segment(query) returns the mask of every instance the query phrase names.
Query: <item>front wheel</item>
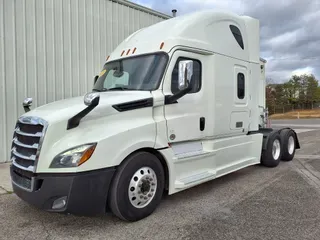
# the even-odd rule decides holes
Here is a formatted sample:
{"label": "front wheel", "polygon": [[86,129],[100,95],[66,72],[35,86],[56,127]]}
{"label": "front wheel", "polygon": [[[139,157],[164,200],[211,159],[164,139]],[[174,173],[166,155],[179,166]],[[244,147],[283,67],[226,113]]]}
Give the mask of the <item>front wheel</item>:
{"label": "front wheel", "polygon": [[150,215],[156,208],[159,204],[161,200],[164,188],[164,171],[162,165],[156,156],[147,152],[137,152],[128,157],[118,168],[110,190],[109,200],[108,204],[112,212],[122,220],[131,221],[137,221]]}

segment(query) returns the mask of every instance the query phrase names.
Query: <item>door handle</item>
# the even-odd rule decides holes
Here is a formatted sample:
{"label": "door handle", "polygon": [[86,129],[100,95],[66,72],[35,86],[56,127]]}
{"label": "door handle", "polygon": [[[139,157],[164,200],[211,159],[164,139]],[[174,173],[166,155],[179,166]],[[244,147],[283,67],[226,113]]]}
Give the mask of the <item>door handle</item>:
{"label": "door handle", "polygon": [[205,128],[205,117],[201,117],[200,120],[200,131],[203,131]]}

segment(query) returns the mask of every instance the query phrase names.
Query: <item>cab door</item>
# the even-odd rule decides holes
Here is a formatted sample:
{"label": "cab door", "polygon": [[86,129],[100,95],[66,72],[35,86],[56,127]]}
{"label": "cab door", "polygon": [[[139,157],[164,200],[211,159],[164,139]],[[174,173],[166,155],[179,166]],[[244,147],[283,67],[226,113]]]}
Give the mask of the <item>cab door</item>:
{"label": "cab door", "polygon": [[[250,111],[251,113],[250,104],[251,97],[249,89],[250,84],[249,83],[250,77],[249,79],[248,72],[247,63],[243,63],[239,62],[238,64],[234,66],[234,88],[235,90],[233,95],[234,97],[234,101],[230,119],[230,128],[233,132],[246,134],[248,132],[250,123]],[[257,89],[254,90],[257,91]]]}
{"label": "cab door", "polygon": [[173,103],[165,103],[164,109],[167,126],[167,135],[169,143],[188,141],[199,140],[205,136],[206,129],[207,111],[206,112],[207,104],[204,96],[203,73],[203,67],[205,56],[199,54],[178,50],[174,52],[164,80],[163,91],[165,96],[173,95],[179,91],[178,84],[179,66],[179,62],[185,60],[193,60],[193,74],[190,83],[192,87],[191,91]]}

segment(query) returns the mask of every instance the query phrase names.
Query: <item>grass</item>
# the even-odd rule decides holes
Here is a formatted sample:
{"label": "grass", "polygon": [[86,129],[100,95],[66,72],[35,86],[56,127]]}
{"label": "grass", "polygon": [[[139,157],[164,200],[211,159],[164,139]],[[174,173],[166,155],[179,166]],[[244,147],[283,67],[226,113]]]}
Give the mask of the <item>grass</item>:
{"label": "grass", "polygon": [[281,114],[274,114],[269,116],[270,119],[297,119],[299,115],[300,120],[301,119],[305,119],[320,118],[320,108],[316,108],[318,109],[302,110],[296,110],[288,112]]}

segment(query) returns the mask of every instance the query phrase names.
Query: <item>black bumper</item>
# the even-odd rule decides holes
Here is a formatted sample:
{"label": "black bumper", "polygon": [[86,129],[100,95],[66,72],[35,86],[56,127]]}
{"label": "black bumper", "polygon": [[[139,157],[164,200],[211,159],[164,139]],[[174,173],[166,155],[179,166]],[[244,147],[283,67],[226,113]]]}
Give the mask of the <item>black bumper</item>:
{"label": "black bumper", "polygon": [[[68,213],[78,215],[97,215],[104,214],[107,209],[107,200],[108,192],[112,178],[116,168],[111,168],[81,173],[76,173],[72,174],[68,173],[52,174],[36,174],[24,171],[11,164],[10,171],[14,193],[23,200],[41,209],[52,212]],[[53,202],[58,199],[67,196],[66,205],[60,209],[52,209]]]}

